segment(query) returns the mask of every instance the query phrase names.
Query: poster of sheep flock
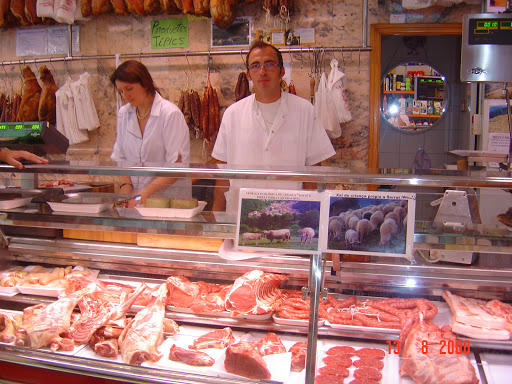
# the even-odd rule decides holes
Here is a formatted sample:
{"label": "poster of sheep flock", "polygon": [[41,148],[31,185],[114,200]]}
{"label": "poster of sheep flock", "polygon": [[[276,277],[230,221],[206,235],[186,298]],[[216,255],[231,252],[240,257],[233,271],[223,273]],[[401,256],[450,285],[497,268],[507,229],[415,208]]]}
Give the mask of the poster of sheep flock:
{"label": "poster of sheep flock", "polygon": [[262,189],[240,189],[237,231],[236,248],[255,251],[273,251],[292,254],[311,254],[319,251],[320,217],[322,195],[315,191],[272,190]]}
{"label": "poster of sheep flock", "polygon": [[390,256],[411,258],[413,254],[413,242],[415,215],[415,193],[356,191],[302,191],[255,189],[240,189],[236,249],[257,251],[272,251],[293,254],[311,254],[317,252],[324,252],[378,256]]}
{"label": "poster of sheep flock", "polygon": [[415,215],[415,194],[397,192],[325,191],[327,203],[323,205],[322,217],[328,219],[327,230],[327,236],[323,237],[325,243],[321,243],[321,248],[327,252],[350,254],[358,254],[376,256],[395,256],[412,258]]}

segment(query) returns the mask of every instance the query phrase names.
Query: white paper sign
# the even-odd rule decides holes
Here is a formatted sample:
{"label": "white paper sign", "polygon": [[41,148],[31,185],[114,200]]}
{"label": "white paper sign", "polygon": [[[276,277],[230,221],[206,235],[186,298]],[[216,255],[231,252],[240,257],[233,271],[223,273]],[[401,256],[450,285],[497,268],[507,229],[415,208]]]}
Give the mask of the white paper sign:
{"label": "white paper sign", "polygon": [[[57,54],[68,54],[68,26],[58,25],[44,28],[16,29],[16,56],[22,56],[52,55]],[[72,25],[72,51],[75,55],[80,52],[79,45],[79,25]]]}
{"label": "white paper sign", "polygon": [[[488,152],[503,154],[509,154],[510,136],[508,133],[490,133],[489,135],[488,148]],[[495,162],[492,162],[487,165],[490,167],[495,167],[495,168],[499,167],[499,163]]]}

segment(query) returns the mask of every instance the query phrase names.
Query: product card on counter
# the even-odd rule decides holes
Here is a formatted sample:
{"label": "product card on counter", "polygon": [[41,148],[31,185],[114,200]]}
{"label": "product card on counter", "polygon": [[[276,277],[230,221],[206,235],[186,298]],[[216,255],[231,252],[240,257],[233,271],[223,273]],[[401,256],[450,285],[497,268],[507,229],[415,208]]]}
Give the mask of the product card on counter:
{"label": "product card on counter", "polygon": [[319,252],[319,244],[321,201],[322,197],[321,193],[314,191],[253,189],[241,188],[239,198],[235,249],[268,251],[291,254],[310,254]]}

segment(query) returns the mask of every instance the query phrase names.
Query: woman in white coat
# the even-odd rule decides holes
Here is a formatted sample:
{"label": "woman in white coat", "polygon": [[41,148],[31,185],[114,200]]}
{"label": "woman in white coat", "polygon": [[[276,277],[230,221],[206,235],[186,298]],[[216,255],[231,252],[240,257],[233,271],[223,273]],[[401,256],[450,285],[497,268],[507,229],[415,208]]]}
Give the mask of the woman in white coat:
{"label": "woman in white coat", "polygon": [[[111,76],[110,80],[114,85],[126,104],[119,108],[117,122],[117,137],[111,157],[114,161],[127,165],[136,165],[169,166],[175,163],[189,164],[190,158],[190,145],[188,128],[183,115],[177,106],[162,97],[159,93],[147,68],[141,62],[130,60],[121,64]],[[144,204],[147,197],[154,195],[165,195],[169,197],[191,197],[191,180],[187,178],[179,179],[160,177],[153,178],[147,177],[121,176],[120,192],[140,194],[140,204]],[[137,203],[131,200],[128,207],[132,207]]]}

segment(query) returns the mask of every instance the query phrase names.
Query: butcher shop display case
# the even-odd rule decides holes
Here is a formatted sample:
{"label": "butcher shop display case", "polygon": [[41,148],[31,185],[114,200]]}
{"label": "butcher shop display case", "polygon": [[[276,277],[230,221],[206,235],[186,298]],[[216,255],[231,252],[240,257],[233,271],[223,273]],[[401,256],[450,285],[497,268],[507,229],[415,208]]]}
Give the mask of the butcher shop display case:
{"label": "butcher shop display case", "polygon": [[[316,383],[478,383],[506,383],[512,371],[510,363],[512,356],[512,233],[506,219],[510,208],[505,205],[496,224],[480,224],[478,189],[512,190],[512,179],[508,172],[379,169],[365,172],[336,167],[268,168],[228,168],[224,165],[160,166],[130,166],[85,162],[52,162],[46,165],[29,165],[23,170],[0,164],[0,174],[21,173],[25,188],[33,192],[34,199],[0,209],[0,363],[0,379],[18,382],[240,383],[245,382]],[[126,207],[132,197],[109,192],[102,195],[79,188],[93,181],[119,183],[119,176],[190,178],[194,180],[242,179],[316,182],[318,191],[337,189],[415,193],[414,253],[411,258],[376,256],[354,252],[297,254],[264,251],[247,253],[233,248],[238,226],[236,214],[208,211],[210,201],[199,200],[196,208]],[[393,231],[405,231],[403,207],[356,206],[356,201],[342,215],[335,211],[341,233],[328,231],[332,241],[344,241],[350,228],[347,212],[371,223],[376,243],[384,217],[395,221]],[[51,181],[64,181],[60,193],[40,187]],[[293,222],[290,241],[300,241],[300,225]],[[249,242],[269,242],[264,234],[245,238]],[[370,222],[371,216],[381,209],[382,221]],[[274,211],[273,215],[296,220],[292,214]],[[365,239],[350,242],[352,252]],[[65,204],[63,208],[50,206],[51,201]]]}

